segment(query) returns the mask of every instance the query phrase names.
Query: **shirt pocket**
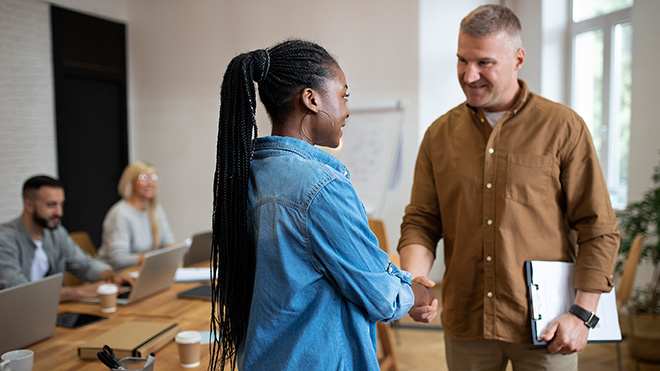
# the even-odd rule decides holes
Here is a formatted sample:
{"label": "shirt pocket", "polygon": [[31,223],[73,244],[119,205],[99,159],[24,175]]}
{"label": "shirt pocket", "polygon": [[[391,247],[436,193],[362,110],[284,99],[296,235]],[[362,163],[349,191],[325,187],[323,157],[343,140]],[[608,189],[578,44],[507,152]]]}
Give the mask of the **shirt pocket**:
{"label": "shirt pocket", "polygon": [[508,154],[507,161],[506,198],[526,205],[533,205],[545,201],[547,196],[547,189],[550,182],[554,163],[554,157],[549,155],[517,154]]}

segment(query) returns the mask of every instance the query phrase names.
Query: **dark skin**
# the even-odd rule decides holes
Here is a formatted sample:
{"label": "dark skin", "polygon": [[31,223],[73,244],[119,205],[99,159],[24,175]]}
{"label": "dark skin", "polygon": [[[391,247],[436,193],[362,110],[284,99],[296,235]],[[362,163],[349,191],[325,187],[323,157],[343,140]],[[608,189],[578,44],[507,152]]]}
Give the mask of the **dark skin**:
{"label": "dark skin", "polygon": [[346,105],[348,94],[348,88],[344,74],[339,66],[333,66],[334,77],[326,80],[323,89],[313,89],[309,87],[303,89],[294,101],[294,109],[284,122],[273,122],[272,135],[286,137],[290,137],[303,140],[313,145],[320,145],[335,148],[339,145],[342,133],[341,129],[345,124],[345,120],[351,115]]}

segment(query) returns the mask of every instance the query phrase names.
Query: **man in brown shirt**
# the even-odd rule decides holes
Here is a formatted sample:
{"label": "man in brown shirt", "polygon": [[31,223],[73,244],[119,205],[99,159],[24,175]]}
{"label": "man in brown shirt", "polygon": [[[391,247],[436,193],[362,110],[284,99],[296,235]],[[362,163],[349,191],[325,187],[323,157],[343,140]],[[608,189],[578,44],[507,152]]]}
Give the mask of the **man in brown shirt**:
{"label": "man in brown shirt", "polygon": [[[434,260],[438,241],[443,238],[446,269],[442,284],[442,323],[445,330],[447,358],[450,369],[500,370],[511,360],[515,369],[577,369],[577,352],[586,346],[589,327],[576,314],[567,313],[559,317],[544,334],[544,339],[552,340],[547,347],[532,347],[524,269],[525,260],[572,261],[576,263],[574,282],[576,293],[575,304],[588,312],[595,312],[600,294],[612,290],[612,276],[619,239],[606,185],[588,129],[581,118],[569,108],[531,93],[517,74],[526,56],[520,40],[520,23],[514,13],[501,5],[486,5],[473,10],[461,23],[458,46],[458,78],[467,100],[438,119],[428,128],[419,150],[411,199],[402,223],[399,246],[402,268],[412,273],[415,282],[431,288],[435,283],[427,277]],[[409,313],[417,321],[428,322],[436,316],[438,302],[434,300],[427,305],[414,306]]]}

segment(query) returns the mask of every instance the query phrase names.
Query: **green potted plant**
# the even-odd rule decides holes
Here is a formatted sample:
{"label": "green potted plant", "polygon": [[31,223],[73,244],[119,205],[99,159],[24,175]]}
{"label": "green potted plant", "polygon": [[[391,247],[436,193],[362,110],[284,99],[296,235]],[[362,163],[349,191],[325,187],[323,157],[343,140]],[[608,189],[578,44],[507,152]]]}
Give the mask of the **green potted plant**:
{"label": "green potted plant", "polygon": [[627,306],[630,316],[630,343],[632,355],[638,359],[653,361],[660,361],[660,354],[656,351],[660,346],[660,233],[660,165],[655,167],[653,177],[655,187],[647,191],[639,202],[631,203],[624,210],[617,212],[617,217],[621,234],[621,243],[619,254],[621,258],[616,268],[619,272],[628,255],[633,240],[640,234],[645,235],[639,262],[649,262],[653,268],[652,277],[647,287],[637,288]]}

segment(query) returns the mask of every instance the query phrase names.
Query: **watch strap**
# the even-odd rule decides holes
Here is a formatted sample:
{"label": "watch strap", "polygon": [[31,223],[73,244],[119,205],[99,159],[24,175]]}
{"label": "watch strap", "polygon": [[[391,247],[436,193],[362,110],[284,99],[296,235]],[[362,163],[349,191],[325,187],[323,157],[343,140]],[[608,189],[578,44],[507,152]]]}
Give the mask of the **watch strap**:
{"label": "watch strap", "polygon": [[573,314],[579,318],[584,321],[585,325],[590,328],[594,328],[598,323],[599,319],[594,313],[587,310],[575,304],[569,309],[569,313]]}

